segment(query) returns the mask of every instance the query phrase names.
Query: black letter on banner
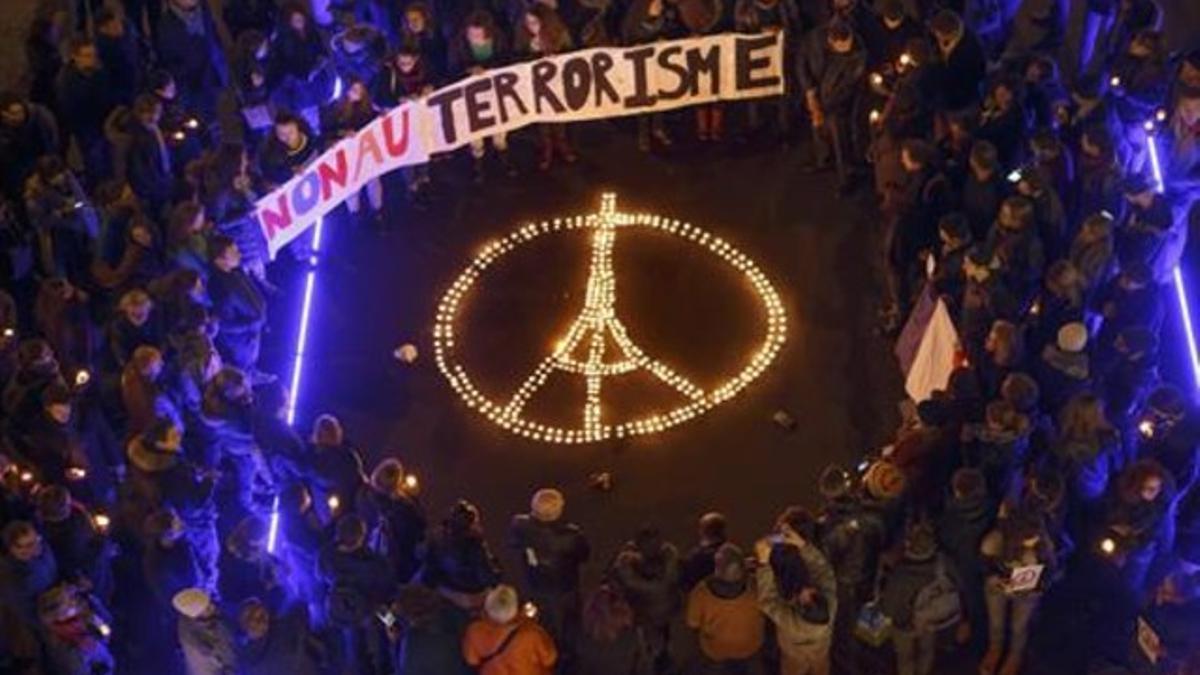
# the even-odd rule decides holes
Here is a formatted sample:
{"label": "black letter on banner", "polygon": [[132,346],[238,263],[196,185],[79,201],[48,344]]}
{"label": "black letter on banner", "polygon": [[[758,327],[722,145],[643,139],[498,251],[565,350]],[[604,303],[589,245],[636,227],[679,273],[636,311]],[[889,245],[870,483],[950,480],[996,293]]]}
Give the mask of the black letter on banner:
{"label": "black letter on banner", "polygon": [[501,122],[507,124],[509,117],[506,100],[512,99],[521,115],[528,115],[528,108],[516,92],[515,86],[520,78],[513,72],[499,72],[493,78],[493,83],[496,93]]}
{"label": "black letter on banner", "polygon": [[443,133],[446,143],[453,144],[456,140],[456,133],[452,106],[455,101],[463,97],[462,87],[453,87],[432,95],[428,99],[428,105],[437,109],[437,113],[441,118]]}
{"label": "black letter on banner", "polygon": [[607,75],[614,65],[614,61],[608,53],[602,52],[595,52],[592,57],[592,66],[594,73],[597,106],[603,105],[603,98],[607,97],[614,103],[620,103],[620,97]]}
{"label": "black letter on banner", "polygon": [[752,37],[736,37],[736,60],[735,64],[736,80],[736,90],[742,91],[760,88],[773,88],[779,86],[780,78],[776,75],[755,79],[754,71],[770,65],[771,59],[765,56],[755,57],[754,52],[764,49],[774,47],[779,39],[779,34]]}
{"label": "black letter on banner", "polygon": [[698,48],[688,49],[687,54],[687,65],[692,78],[691,91],[693,95],[699,94],[700,79],[701,73],[708,73],[711,84],[711,94],[720,95],[720,46],[718,44],[711,47],[706,55],[702,55]]}
{"label": "black letter on banner", "polygon": [[563,66],[562,76],[564,95],[567,105],[573,110],[578,110],[587,104],[592,85],[592,75],[590,65],[586,59],[579,57],[570,57]]}
{"label": "black letter on banner", "polygon": [[492,83],[490,79],[482,78],[465,85],[464,92],[469,130],[473,133],[481,131],[496,124],[496,118],[490,114],[492,102],[479,97],[491,89]]}
{"label": "black letter on banner", "polygon": [[657,99],[648,93],[647,70],[647,62],[655,53],[655,47],[651,46],[627,51],[623,55],[625,59],[632,62],[634,70],[634,84],[635,90],[633,94],[625,98],[624,105],[628,108],[635,108],[652,106]]}
{"label": "black letter on banner", "polygon": [[659,89],[659,98],[667,100],[674,100],[682,97],[690,90],[698,87],[696,80],[687,68],[672,59],[682,54],[682,48],[678,46],[669,46],[660,51],[657,56],[658,65],[663,69],[675,75],[679,83],[675,89]]}
{"label": "black letter on banner", "polygon": [[532,70],[534,79],[533,85],[535,104],[538,114],[543,111],[543,100],[556,113],[565,113],[565,108],[549,86],[549,82],[557,75],[557,65],[551,61],[540,61],[533,64]]}

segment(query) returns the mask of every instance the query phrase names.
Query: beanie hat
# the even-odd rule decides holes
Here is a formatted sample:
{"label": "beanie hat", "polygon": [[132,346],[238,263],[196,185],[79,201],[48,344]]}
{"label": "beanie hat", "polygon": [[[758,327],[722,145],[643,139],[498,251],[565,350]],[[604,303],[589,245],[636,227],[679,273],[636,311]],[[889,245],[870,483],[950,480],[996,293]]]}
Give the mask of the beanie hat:
{"label": "beanie hat", "polygon": [[880,500],[889,500],[899,497],[903,492],[906,486],[906,479],[903,473],[891,462],[887,460],[878,460],[871,465],[863,477],[864,486],[871,497]]}
{"label": "beanie hat", "polygon": [[211,606],[211,600],[206,592],[198,588],[193,587],[180,591],[173,596],[172,603],[175,610],[185,617],[192,619],[197,619],[203,616]]}
{"label": "beanie hat", "polygon": [[497,624],[507,624],[517,617],[518,609],[518,594],[512,586],[506,585],[499,585],[487,593],[484,605],[484,612],[488,619]]}
{"label": "beanie hat", "polygon": [[531,514],[537,520],[543,522],[555,522],[561,517],[565,506],[565,499],[560,491],[550,488],[544,488],[538,490],[533,496],[531,502]]}
{"label": "beanie hat", "polygon": [[1087,347],[1088,339],[1088,334],[1086,326],[1080,322],[1071,322],[1061,326],[1057,333],[1057,345],[1060,350],[1070,353],[1081,353]]}

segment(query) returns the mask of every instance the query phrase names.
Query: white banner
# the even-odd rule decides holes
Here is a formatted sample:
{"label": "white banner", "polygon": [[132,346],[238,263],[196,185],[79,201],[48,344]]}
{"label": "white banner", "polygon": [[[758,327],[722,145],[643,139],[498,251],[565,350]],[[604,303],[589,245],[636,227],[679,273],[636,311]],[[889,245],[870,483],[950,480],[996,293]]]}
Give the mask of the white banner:
{"label": "white banner", "polygon": [[453,150],[470,142],[539,122],[568,122],[640,114],[723,100],[735,100],[783,94],[784,88],[783,33],[753,35],[725,34],[627,47],[587,49],[530,61],[468,77],[417,100],[406,102],[381,115],[355,135],[337,142],[288,182],[257,202],[257,218],[272,256],[369,181],[399,167],[427,162],[431,154]]}

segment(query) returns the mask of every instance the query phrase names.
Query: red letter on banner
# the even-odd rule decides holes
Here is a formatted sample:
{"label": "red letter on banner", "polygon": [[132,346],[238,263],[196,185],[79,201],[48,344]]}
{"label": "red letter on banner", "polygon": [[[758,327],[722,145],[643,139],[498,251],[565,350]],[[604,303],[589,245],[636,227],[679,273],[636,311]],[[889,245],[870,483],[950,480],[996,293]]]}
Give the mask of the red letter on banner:
{"label": "red letter on banner", "polygon": [[348,165],[344,149],[338,148],[334,158],[335,165],[333,167],[329,161],[321,161],[317,167],[320,180],[322,200],[328,200],[331,196],[334,182],[340,187],[345,187],[347,183]]}
{"label": "red letter on banner", "polygon": [[281,191],[278,196],[277,210],[272,210],[268,208],[260,208],[259,213],[259,218],[265,238],[269,241],[273,240],[277,232],[291,226],[293,221],[290,207],[286,193]]}
{"label": "red letter on banner", "polygon": [[[404,105],[384,117],[382,124],[384,134],[386,150],[389,156],[398,157],[406,154],[409,144],[409,117],[410,105]],[[399,116],[401,129],[398,139],[395,128],[396,116]]]}

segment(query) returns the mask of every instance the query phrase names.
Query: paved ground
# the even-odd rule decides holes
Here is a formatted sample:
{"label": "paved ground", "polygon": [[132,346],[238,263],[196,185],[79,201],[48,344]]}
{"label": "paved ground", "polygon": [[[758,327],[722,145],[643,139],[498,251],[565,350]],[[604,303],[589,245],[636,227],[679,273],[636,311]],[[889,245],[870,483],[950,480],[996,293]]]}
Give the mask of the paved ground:
{"label": "paved ground", "polygon": [[[460,495],[479,500],[495,536],[510,513],[523,509],[533,488],[554,483],[567,489],[571,513],[594,533],[601,561],[638,524],[653,519],[678,540],[690,539],[692,522],[704,509],[717,508],[732,516],[738,538],[747,541],[768,526],[773,515],[790,502],[811,503],[815,478],[826,462],[846,462],[886,437],[894,424],[899,380],[887,346],[871,333],[878,294],[870,251],[876,250],[874,224],[859,207],[834,199],[829,177],[802,174],[797,153],[774,149],[718,159],[718,151],[686,152],[670,160],[641,156],[628,135],[593,126],[585,130],[581,165],[568,171],[496,181],[481,191],[457,183],[443,187],[440,203],[421,215],[399,205],[388,217],[396,231],[382,236],[336,223],[316,296],[312,344],[303,391],[302,418],[329,408],[345,418],[359,443],[373,453],[397,454],[423,475],[435,514]],[[433,315],[438,296],[484,242],[528,221],[594,209],[598,192],[609,187],[619,191],[623,203],[701,224],[743,248],[776,283],[790,314],[788,343],[770,370],[742,396],[698,421],[651,438],[589,446],[557,446],[527,442],[495,427],[462,404],[433,364],[431,342]],[[640,345],[701,382],[729,370],[753,344],[762,319],[744,282],[697,250],[659,235],[617,239],[618,311]],[[511,392],[580,309],[586,273],[587,238],[565,236],[529,248],[525,259],[513,254],[466,310],[464,358],[490,392]],[[539,414],[578,416],[582,403],[580,383],[560,382],[560,389],[530,403]],[[645,408],[659,393],[634,383],[608,400]],[[617,487],[608,495],[586,489],[587,475],[601,469],[614,471]],[[397,343],[416,343],[422,357],[409,368],[389,356]],[[770,418],[781,408],[797,419],[796,431],[783,431]],[[434,168],[441,175],[464,173],[455,158]]]}

